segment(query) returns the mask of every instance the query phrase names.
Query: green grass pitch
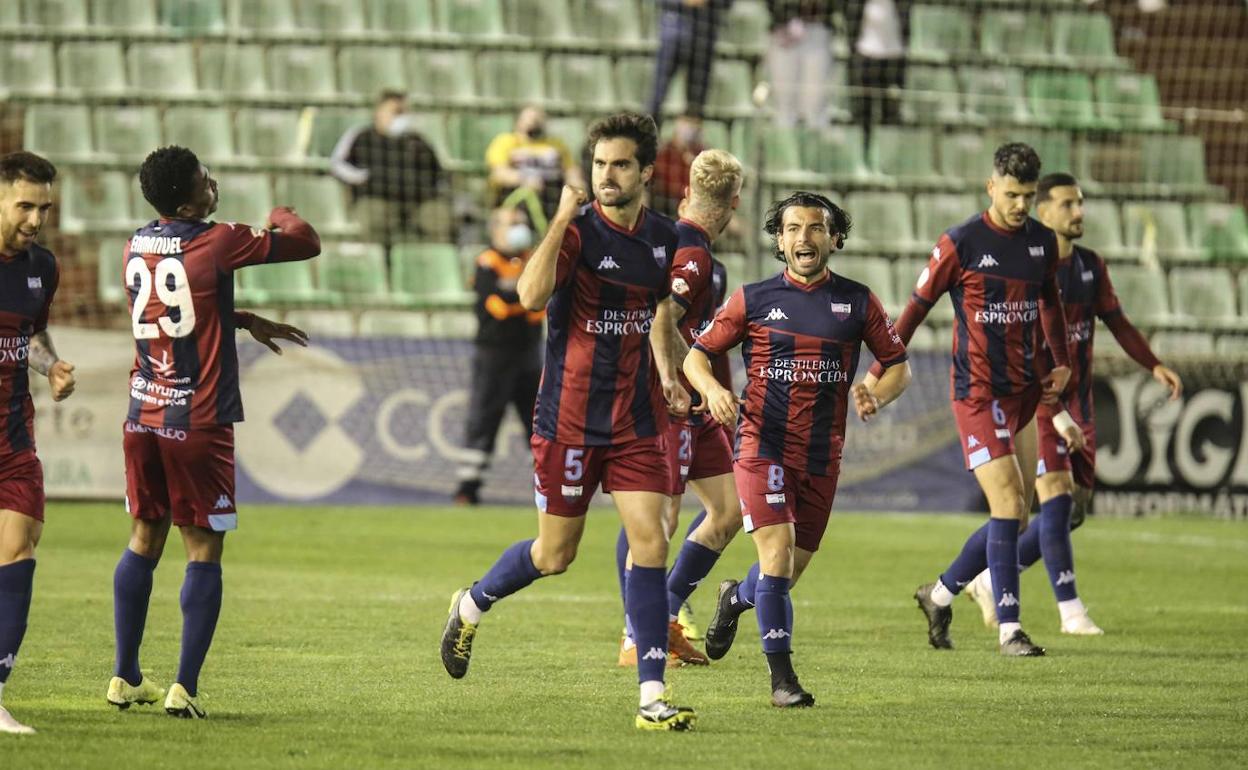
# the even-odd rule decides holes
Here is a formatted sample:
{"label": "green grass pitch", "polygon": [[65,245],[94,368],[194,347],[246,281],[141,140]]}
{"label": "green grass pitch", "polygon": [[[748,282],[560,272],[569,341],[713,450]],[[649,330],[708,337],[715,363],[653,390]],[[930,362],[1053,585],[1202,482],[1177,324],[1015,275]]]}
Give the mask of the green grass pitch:
{"label": "green grass pitch", "polygon": [[[633,728],[636,672],[615,667],[621,613],[612,560],[617,521],[608,510],[593,510],[578,560],[566,575],[544,580],[498,606],[482,623],[469,676],[452,682],[438,662],[438,640],[451,592],[482,573],[506,544],[535,533],[533,514],[514,510],[249,507],[226,544],[225,600],[217,636],[200,681],[207,722],[174,721],[157,706],[114,711],[103,698],[112,663],[111,575],[129,526],[118,506],[53,504],[40,551],[30,629],[4,703],[41,733],[29,738],[0,736],[0,768],[154,767],[357,768],[458,767],[884,767],[1242,767],[1248,764],[1248,529],[1242,524],[1196,519],[1093,520],[1075,535],[1081,590],[1105,638],[1068,638],[1057,633],[1057,610],[1041,567],[1028,571],[1023,582],[1024,624],[1051,655],[1044,659],[1002,660],[971,602],[958,599],[953,628],[956,651],[931,651],[910,593],[944,566],[978,520],[964,516],[838,514],[812,567],[795,592],[795,662],[803,682],[819,699],[815,709],[784,713],[770,707],[755,623],[746,616],[735,649],[711,667],[670,672],[677,700],[699,709],[697,731],[687,734],[640,733]],[[177,597],[185,558],[175,535],[156,578],[142,666],[164,685],[176,669],[180,616]],[[744,538],[732,546],[693,602],[705,622],[717,580],[741,574],[753,558]]]}

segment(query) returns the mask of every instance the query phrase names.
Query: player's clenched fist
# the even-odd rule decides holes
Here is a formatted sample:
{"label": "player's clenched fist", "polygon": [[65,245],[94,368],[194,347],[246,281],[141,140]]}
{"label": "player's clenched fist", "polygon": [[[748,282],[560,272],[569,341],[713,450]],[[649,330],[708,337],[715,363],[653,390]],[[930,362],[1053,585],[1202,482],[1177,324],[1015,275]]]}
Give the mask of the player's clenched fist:
{"label": "player's clenched fist", "polygon": [[1069,381],[1071,374],[1069,367],[1063,366],[1057,366],[1043,379],[1043,385],[1042,404],[1055,404]]}
{"label": "player's clenched fist", "polygon": [[562,189],[556,216],[570,221],[576,214],[578,209],[588,201],[588,195],[585,190],[565,184]]}
{"label": "player's clenched fist", "polygon": [[704,407],[718,423],[727,426],[735,426],[737,419],[737,411],[739,400],[732,392],[721,387],[706,393],[704,400]]}
{"label": "player's clenched fist", "polygon": [[868,420],[879,411],[880,405],[879,399],[873,395],[870,389],[864,383],[859,383],[852,386],[851,391],[858,417],[864,422]]}
{"label": "player's clenched fist", "polygon": [[74,390],[76,382],[73,372],[75,367],[70,363],[63,360],[59,360],[52,364],[48,371],[48,377],[53,401],[60,401],[71,395]]}

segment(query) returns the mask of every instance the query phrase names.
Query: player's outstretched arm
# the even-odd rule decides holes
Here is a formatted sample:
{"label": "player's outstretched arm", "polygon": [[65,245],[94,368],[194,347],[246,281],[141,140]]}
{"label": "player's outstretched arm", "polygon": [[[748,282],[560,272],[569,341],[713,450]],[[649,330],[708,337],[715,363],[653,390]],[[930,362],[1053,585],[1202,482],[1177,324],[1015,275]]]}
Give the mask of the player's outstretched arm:
{"label": "player's outstretched arm", "polygon": [[678,325],[685,311],[669,297],[659,301],[651,331],[650,342],[659,374],[664,395],[671,413],[681,417],[687,415],[690,407],[690,397],[678,379],[679,365],[687,356],[689,349],[680,333]]}
{"label": "player's outstretched arm", "polygon": [[288,207],[277,207],[272,210],[265,228],[278,234],[267,261],[272,262],[302,261],[319,255],[321,250],[320,236],[311,225],[296,214],[294,210]]}
{"label": "player's outstretched arm", "polygon": [[236,311],[235,316],[236,327],[248,330],[254,339],[267,347],[276,354],[281,355],[283,350],[276,344],[276,340],[285,340],[296,344],[302,347],[308,347],[308,334],[301,329],[292,325],[276,322],[249,312]]}
{"label": "player's outstretched arm", "polygon": [[55,350],[47,330],[46,329],[32,336],[29,345],[28,363],[31,368],[48,378],[53,400],[60,401],[72,394],[76,383],[73,364],[60,359]]}
{"label": "player's outstretched arm", "polygon": [[557,210],[550,222],[545,236],[530,257],[517,283],[517,290],[521,304],[528,310],[535,311],[544,309],[554,290],[557,276],[559,255],[568,229],[578,210],[589,198],[584,190],[564,185]]}
{"label": "player's outstretched arm", "polygon": [[912,372],[908,361],[903,361],[888,367],[878,379],[869,375],[861,383],[854,385],[851,391],[859,418],[865,422],[878,413],[881,408],[897,399],[909,385],[912,379]]}
{"label": "player's outstretched arm", "polygon": [[716,421],[723,425],[729,426],[736,425],[738,400],[731,391],[724,388],[714,377],[709,357],[701,350],[693,347],[684,358],[683,370],[691,385],[701,394],[703,405]]}

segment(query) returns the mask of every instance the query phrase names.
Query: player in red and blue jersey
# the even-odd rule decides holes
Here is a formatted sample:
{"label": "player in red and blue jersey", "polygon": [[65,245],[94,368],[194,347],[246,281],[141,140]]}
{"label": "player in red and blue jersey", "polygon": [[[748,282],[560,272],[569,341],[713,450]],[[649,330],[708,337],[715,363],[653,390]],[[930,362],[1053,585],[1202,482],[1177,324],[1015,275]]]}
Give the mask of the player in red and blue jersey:
{"label": "player in red and blue jersey", "polygon": [[[1182,394],[1182,382],[1178,375],[1159,361],[1140,332],[1128,320],[1115,293],[1105,262],[1094,251],[1074,244],[1083,234],[1083,196],[1075,177],[1065,173],[1045,175],[1037,186],[1037,217],[1056,234],[1059,254],[1058,277],[1066,319],[1072,375],[1059,403],[1041,406],[1035,418],[1039,449],[1036,489],[1042,511],[1037,521],[1022,534],[1019,543],[1020,566],[1025,569],[1043,557],[1058,604],[1061,633],[1096,636],[1104,632],[1091,620],[1078,593],[1070,533],[1084,521],[1094,488],[1096,436],[1092,395],[1093,343],[1096,319],[1102,320],[1128,355],[1153,375],[1174,400]],[[967,586],[967,594],[979,604],[987,625],[996,625],[990,575],[986,569]]]}
{"label": "player in red and blue jersey", "polygon": [[[14,667],[27,626],[36,563],[35,553],[43,528],[45,498],[42,467],[36,453],[33,403],[30,393],[30,369],[47,377],[53,399],[58,402],[71,394],[75,387],[74,366],[58,358],[47,330],[50,307],[59,283],[59,269],[52,253],[35,242],[50,213],[56,169],[48,160],[29,152],[16,152],[0,156],[0,420],[5,428],[0,433],[0,698]],[[36,731],[13,718],[0,702],[0,733],[30,734]]]}
{"label": "player in red and blue jersey", "polygon": [[234,492],[234,423],[243,420],[234,329],[240,326],[276,352],[275,338],[306,345],[306,335],[298,329],[234,310],[234,271],[245,266],[308,259],[320,253],[320,240],[314,229],[287,207],[274,209],[265,228],[208,221],[218,202],[216,182],[190,149],[173,146],[152,151],[139,169],[143,195],[161,216],[134,232],[118,262],[127,294],[136,353],[129,383],[130,405],[124,428],[127,509],[133,520],[130,540],[113,575],[117,665],[106,698],[120,708],[157,701],[164,691],[140,672],[139,655],[152,582],[171,524],[179,527],[189,560],[181,595],[183,615],[182,648],[177,678],[168,691],[164,706],[170,714],[187,718],[204,718],[197,696],[198,676],[214,633],[221,602],[221,557],[225,532],[237,528]]}
{"label": "player in red and blue jersey", "polygon": [[[683,368],[715,419],[724,425],[738,422],[734,470],[745,530],[753,536],[759,558],[744,580],[721,582],[716,612],[707,630],[707,652],[713,659],[724,656],[734,640],[738,616],[754,606],[771,678],[772,704],[778,707],[807,707],[815,698],[801,686],[791,664],[793,610],[789,591],[818,549],[830,515],[839,474],[850,392],[860,418],[865,420],[902,393],[911,379],[906,350],[878,299],[868,287],[828,270],[829,256],[841,248],[852,226],[848,215],[826,197],[801,191],[772,206],[765,230],[776,238],[777,258],[787,263],[783,273],[738,289],[694,343]],[[740,342],[748,380],[739,419],[737,397],[714,378],[710,358],[721,356]],[[876,383],[852,385],[864,341],[884,370]]]}
{"label": "player in red and blue jersey", "polygon": [[[942,293],[949,292],[955,312],[951,387],[954,413],[968,470],[972,470],[991,507],[989,523],[970,536],[958,557],[938,581],[920,587],[914,596],[928,620],[929,643],[939,650],[953,647],[948,635],[952,598],[986,566],[992,571],[995,605],[1000,624],[1000,653],[1009,656],[1043,656],[1044,649],[1032,643],[1019,622],[1018,538],[1026,522],[1034,481],[1036,442],[1032,419],[1041,399],[1054,403],[1070,378],[1065,325],[1056,277],[1058,253],[1055,233],[1029,216],[1042,163],[1032,147],[1013,142],[997,148],[987,189],[991,208],[946,231],[939,240],[896,327],[906,342]],[[1052,348],[1054,366],[1046,375],[1043,364],[1041,328]]]}
{"label": "player in red and blue jersey", "polygon": [[[689,482],[706,508],[693,521],[667,579],[669,603],[669,655],[685,664],[704,665],[710,661],[688,641],[695,636],[679,619],[687,600],[700,581],[704,579],[740,527],[739,506],[733,482],[730,443],[720,425],[702,413],[692,413],[686,417],[672,417],[666,440],[671,468],[670,502],[664,518],[668,539],[675,533],[682,495]],[[708,325],[720,303],[725,286],[722,272],[716,285],[716,264],[710,252],[711,243],[729,223],[739,202],[743,174],[740,162],[725,150],[705,150],[693,160],[677,226],[678,242],[670,278],[670,296],[659,304],[656,324],[677,323],[683,344],[680,359],[700,331]],[[626,533],[622,530],[617,541],[617,565],[622,595],[627,592],[628,546]],[[636,665],[638,652],[627,623],[617,662],[623,666]]]}
{"label": "player in red and blue jersey", "polygon": [[595,202],[584,206],[585,193],[566,186],[545,238],[531,256],[518,282],[519,299],[530,311],[546,308],[548,325],[545,361],[534,421],[535,496],[539,513],[539,537],[513,544],[478,582],[455,593],[442,637],[441,658],[452,678],[465,676],[482,612],[541,577],[564,572],[573,559],[583,531],[588,502],[599,485],[612,494],[626,531],[634,562],[625,603],[639,649],[640,708],[634,722],[639,729],[690,729],[695,719],[692,709],[668,704],[663,685],[669,630],[665,573],[667,543],[662,518],[669,488],[666,442],[669,409],[679,416],[688,412],[689,397],[677,377],[678,332],[673,322],[658,323],[655,312],[669,291],[671,263],[677,248],[676,224],[642,206],[643,190],[652,175],[658,140],[654,120],[626,112],[597,121],[588,135]]}

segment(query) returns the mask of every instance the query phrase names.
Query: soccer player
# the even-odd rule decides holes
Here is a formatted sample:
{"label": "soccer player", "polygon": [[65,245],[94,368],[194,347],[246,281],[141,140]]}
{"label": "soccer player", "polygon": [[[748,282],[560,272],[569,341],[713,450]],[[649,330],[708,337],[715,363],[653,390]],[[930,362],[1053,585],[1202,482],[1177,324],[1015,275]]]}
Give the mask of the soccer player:
{"label": "soccer player", "polygon": [[307,336],[297,328],[233,310],[233,270],[250,265],[309,259],[321,252],[318,233],[289,208],[274,208],[265,229],[206,220],[218,207],[217,183],[190,149],[169,145],[149,154],[140,168],[140,189],[160,217],[137,230],[127,244],[122,265],[136,349],[130,381],[130,404],[124,427],[127,511],[133,518],[130,541],[114,572],[116,668],[107,690],[107,701],[124,710],[134,703],[153,703],[166,693],[139,669],[139,654],[155,569],[161,557],[171,524],[178,526],[189,559],[180,596],[183,618],[181,654],[176,678],[163,702],[168,713],[183,718],[205,718],[197,690],[199,674],[214,634],[222,599],[221,558],[225,533],[236,528],[233,423],[243,420],[235,339],[235,327],[247,328],[256,339],[278,353],[277,338],[305,346]]}
{"label": "soccer player", "polygon": [[[675,531],[682,497],[688,482],[706,508],[689,531],[667,579],[669,603],[669,652],[685,664],[704,665],[710,661],[685,638],[686,628],[677,620],[688,598],[709,572],[741,526],[740,509],[734,485],[730,442],[722,426],[701,413],[671,420],[667,440],[671,470],[671,500],[664,520],[669,539]],[[703,328],[710,324],[725,288],[723,272],[716,285],[717,265],[710,252],[711,243],[726,228],[738,204],[743,179],[740,161],[724,150],[713,149],[700,152],[691,163],[689,184],[685,189],[677,228],[679,239],[672,267],[669,297],[660,303],[656,323],[677,322],[684,345],[680,358]],[[626,628],[619,655],[619,665],[637,665],[636,645]],[[617,546],[617,565],[621,571],[621,592],[626,593],[626,534],[622,531]],[[716,373],[720,384],[732,389],[726,358]]]}
{"label": "soccer player", "polygon": [[[74,392],[74,365],[58,358],[47,330],[50,306],[58,286],[59,270],[53,254],[34,241],[49,216],[56,169],[50,162],[30,152],[16,152],[0,156],[0,418],[7,428],[0,437],[0,698],[14,667],[27,626],[36,563],[35,553],[43,528],[45,499],[42,466],[36,454],[33,404],[29,388],[29,369],[47,377],[53,400],[60,401]],[[31,734],[36,731],[13,718],[0,702],[0,733]]]}
{"label": "soccer player", "polygon": [[[1065,322],[1056,278],[1058,247],[1054,233],[1029,216],[1042,164],[1034,149],[1020,142],[997,147],[987,188],[991,207],[946,231],[939,240],[896,327],[905,342],[944,292],[949,292],[955,312],[951,383],[953,410],[966,463],[988,500],[991,519],[967,540],[960,554],[936,582],[920,586],[914,595],[928,622],[929,643],[936,649],[952,649],[948,633],[954,597],[985,567],[991,569],[999,631],[999,651],[1005,656],[1039,656],[1045,653],[1021,628],[1017,540],[1026,523],[1034,480],[1037,446],[1032,418],[1042,398],[1052,404],[1063,390],[1070,375]],[[1054,367],[1044,375],[1039,352],[1041,333],[1051,348]],[[869,382],[879,373],[874,365],[865,381]]]}
{"label": "soccer player", "polygon": [[[852,393],[857,414],[864,421],[902,393],[911,380],[906,351],[878,299],[868,287],[828,270],[829,256],[841,248],[852,226],[848,214],[822,195],[799,191],[771,207],[765,230],[776,239],[776,257],[787,265],[779,275],[738,289],[695,342],[684,363],[685,373],[714,418],[723,425],[738,423],[738,398],[714,378],[711,360],[740,343],[748,377],[738,428],[734,465],[736,486],[742,509],[744,529],[752,535],[759,557],[744,581],[727,580],[721,583],[716,612],[707,630],[707,653],[719,659],[732,645],[739,615],[754,606],[771,678],[771,702],[776,707],[812,707],[815,698],[801,686],[792,666],[793,609],[789,592],[819,547],[833,504],[843,448],[848,397]],[[849,386],[856,372],[863,341],[884,369],[875,384]]]}
{"label": "soccer player", "polygon": [[686,414],[690,399],[678,381],[675,354],[680,340],[675,324],[657,324],[655,310],[669,291],[671,264],[678,242],[675,223],[642,207],[643,188],[652,176],[657,144],[656,124],[648,117],[624,112],[595,122],[588,135],[595,203],[586,207],[584,192],[566,186],[547,233],[523,270],[518,286],[520,301],[530,310],[547,309],[548,331],[544,367],[534,420],[535,498],[539,510],[538,537],[513,544],[477,583],[454,594],[441,644],[441,660],[452,678],[466,675],[473,643],[483,612],[541,577],[564,572],[575,556],[590,499],[599,485],[612,494],[626,531],[634,563],[627,589],[627,610],[639,649],[640,706],[634,722],[639,729],[682,730],[693,727],[694,710],[669,704],[664,695],[664,672],[668,649],[668,606],[665,576],[667,542],[662,519],[669,488],[665,439],[669,410]]}
{"label": "soccer player", "polygon": [[[1077,591],[1070,533],[1082,524],[1090,506],[1095,479],[1096,438],[1092,394],[1093,337],[1097,317],[1103,321],[1127,354],[1152,374],[1155,379],[1169,390],[1171,401],[1180,397],[1183,385],[1178,375],[1159,361],[1140,332],[1127,319],[1112,286],[1105,262],[1093,251],[1074,243],[1083,235],[1083,196],[1075,176],[1062,173],[1043,176],[1037,187],[1036,209],[1039,221],[1056,233],[1059,257],[1058,278],[1066,318],[1072,370],[1071,379],[1058,405],[1041,405],[1036,418],[1039,453],[1036,485],[1041,511],[1039,518],[1019,539],[1020,568],[1025,569],[1043,557],[1058,605],[1062,634],[1097,635],[1104,633],[1091,619]],[[996,625],[990,573],[986,570],[967,586],[966,594],[980,605],[986,625]]]}

